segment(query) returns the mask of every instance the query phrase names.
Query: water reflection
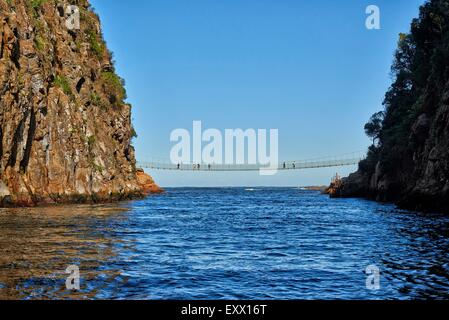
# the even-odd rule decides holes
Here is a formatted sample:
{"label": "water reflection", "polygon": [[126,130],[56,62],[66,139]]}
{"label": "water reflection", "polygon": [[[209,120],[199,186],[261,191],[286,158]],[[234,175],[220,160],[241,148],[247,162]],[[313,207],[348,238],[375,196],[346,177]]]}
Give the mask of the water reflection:
{"label": "water reflection", "polygon": [[[289,188],[263,188],[251,191],[240,188],[208,189],[181,188],[169,191],[165,194],[140,201],[117,204],[93,206],[68,206],[26,209],[0,209],[0,299],[96,299],[100,298],[123,299],[436,299],[449,298],[449,216],[420,214],[398,210],[393,206],[356,199],[331,199],[318,193]],[[65,290],[66,269],[70,264],[79,266],[81,274],[81,289],[78,293]],[[381,290],[371,291],[366,288],[366,267],[373,264],[381,269]]]}
{"label": "water reflection", "polygon": [[[101,287],[93,288],[85,287],[94,280],[100,278],[107,283],[114,283],[116,278],[120,276],[120,270],[108,269],[103,266],[112,265],[117,256],[117,249],[123,240],[115,236],[114,228],[122,221],[126,221],[127,210],[116,206],[99,205],[101,206],[74,206],[34,208],[0,209],[0,299],[47,298],[59,297],[64,298],[93,298],[100,294]],[[77,293],[65,290],[65,269],[72,264],[80,266],[81,272],[82,284],[81,292]]]}
{"label": "water reflection", "polygon": [[427,214],[413,213],[397,210],[393,210],[387,217],[392,226],[389,241],[383,256],[382,262],[384,266],[384,276],[391,286],[397,286],[398,293],[403,297],[417,299],[449,299],[449,220],[447,216],[436,214]]}

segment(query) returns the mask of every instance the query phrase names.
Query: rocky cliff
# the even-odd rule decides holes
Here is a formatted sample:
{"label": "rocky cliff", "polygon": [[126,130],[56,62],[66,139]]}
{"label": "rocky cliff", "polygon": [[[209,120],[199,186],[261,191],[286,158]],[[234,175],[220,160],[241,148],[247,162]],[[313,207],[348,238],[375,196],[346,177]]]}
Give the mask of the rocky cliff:
{"label": "rocky cliff", "polygon": [[385,98],[385,110],[375,114],[365,126],[366,133],[373,138],[373,144],[370,148],[366,159],[359,164],[359,170],[343,180],[341,186],[331,194],[338,197],[366,197],[380,201],[396,202],[399,206],[410,209],[424,211],[433,211],[449,213],[449,0],[430,0],[421,7],[419,18],[413,20],[410,33],[401,34],[392,69],[394,81]]}
{"label": "rocky cliff", "polygon": [[[131,106],[125,102],[126,96],[123,81],[115,72],[111,56],[103,40],[99,20],[86,0],[70,1],[42,0],[0,0],[0,205],[31,205],[43,203],[102,201],[140,196],[151,191],[159,191],[150,178],[136,170],[134,150],[131,144],[134,132],[131,122]],[[67,22],[75,11],[67,9],[70,4],[78,6],[80,21],[79,28]]]}

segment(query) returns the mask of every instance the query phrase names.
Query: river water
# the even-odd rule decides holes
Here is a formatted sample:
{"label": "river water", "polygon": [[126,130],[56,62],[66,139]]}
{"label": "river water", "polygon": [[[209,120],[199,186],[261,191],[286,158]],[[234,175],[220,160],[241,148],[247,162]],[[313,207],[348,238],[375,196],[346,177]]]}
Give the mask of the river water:
{"label": "river water", "polygon": [[[167,190],[166,194],[150,197],[145,200],[106,205],[19,209],[0,209],[0,299],[37,299],[60,298],[92,299],[96,298],[117,299],[436,299],[449,298],[449,217],[401,211],[391,206],[358,199],[331,199],[317,192],[288,188],[215,188],[205,189],[182,188]],[[80,291],[66,290],[66,269],[70,264],[80,268]],[[367,288],[366,267],[374,264],[380,271],[379,286],[376,291]]]}

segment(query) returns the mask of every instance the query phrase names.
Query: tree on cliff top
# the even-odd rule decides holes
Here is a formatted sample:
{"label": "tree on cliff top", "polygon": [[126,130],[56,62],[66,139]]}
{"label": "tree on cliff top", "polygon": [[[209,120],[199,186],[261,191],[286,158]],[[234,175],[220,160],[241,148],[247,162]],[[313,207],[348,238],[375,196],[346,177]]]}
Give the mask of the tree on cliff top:
{"label": "tree on cliff top", "polygon": [[372,115],[368,123],[366,123],[364,128],[367,136],[373,139],[373,145],[375,145],[375,140],[377,140],[378,139],[382,128],[382,124],[384,117],[384,112],[380,111]]}
{"label": "tree on cliff top", "polygon": [[[433,117],[438,106],[437,102],[442,93],[444,86],[449,79],[449,0],[431,0],[421,6],[419,17],[412,21],[410,34],[400,34],[398,44],[391,71],[394,81],[385,96],[384,103],[385,111],[374,114],[365,126],[365,131],[369,137],[373,138],[373,143],[377,139],[380,153],[375,153],[379,159],[383,173],[393,174],[402,170],[412,160],[414,150],[420,147],[410,141],[410,135],[413,125],[420,115],[424,114],[429,118]],[[364,166],[365,170],[372,171],[374,166]],[[368,157],[374,157],[374,152],[369,152]],[[370,174],[374,172],[364,172]]]}

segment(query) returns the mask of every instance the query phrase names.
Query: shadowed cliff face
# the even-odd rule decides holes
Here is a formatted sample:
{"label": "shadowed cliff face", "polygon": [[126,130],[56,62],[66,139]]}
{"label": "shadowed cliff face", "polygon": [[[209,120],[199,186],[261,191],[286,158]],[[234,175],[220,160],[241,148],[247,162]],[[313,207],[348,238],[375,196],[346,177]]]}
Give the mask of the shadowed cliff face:
{"label": "shadowed cliff face", "polygon": [[[342,186],[334,191],[334,196],[350,197],[354,196],[367,197],[382,201],[394,201],[404,208],[423,211],[436,211],[449,213],[449,4],[447,0],[431,0],[421,7],[419,17],[412,22],[410,34],[401,34],[392,70],[395,79],[385,98],[385,111],[374,116],[364,129],[377,143],[370,147],[367,158],[360,163],[358,171],[342,181]],[[381,119],[381,125],[377,126],[378,119]]]}
{"label": "shadowed cliff face", "polygon": [[[130,142],[134,131],[131,124],[131,106],[125,103],[126,95],[122,80],[115,74],[110,54],[103,41],[98,17],[91,10],[87,0],[71,1],[37,0],[33,1],[19,0],[0,0],[0,200],[3,205],[11,204],[26,205],[41,203],[119,199],[142,194],[144,190],[137,177],[133,147]],[[66,25],[68,15],[65,10],[69,4],[78,5],[80,12],[80,30],[69,30]]]}

